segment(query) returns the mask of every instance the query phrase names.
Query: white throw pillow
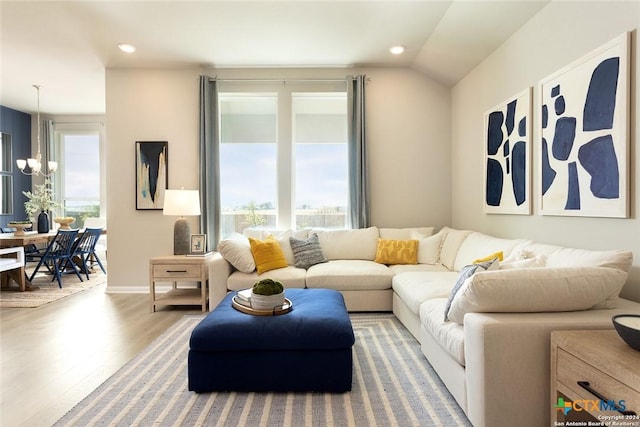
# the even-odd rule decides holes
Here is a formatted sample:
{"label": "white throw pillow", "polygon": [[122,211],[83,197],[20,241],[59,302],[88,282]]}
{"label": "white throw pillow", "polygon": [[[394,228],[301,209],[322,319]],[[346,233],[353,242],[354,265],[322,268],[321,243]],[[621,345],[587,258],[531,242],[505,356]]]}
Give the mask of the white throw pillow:
{"label": "white throw pillow", "polygon": [[514,269],[533,268],[539,268],[545,266],[545,261],[544,256],[538,256],[534,258],[528,258],[520,260],[512,261],[503,261],[499,263],[499,269],[502,270]]}
{"label": "white throw pillow", "polygon": [[453,300],[447,316],[451,320],[463,325],[464,314],[472,312],[553,312],[587,310],[593,308],[611,308],[618,296],[627,279],[627,273],[616,269],[603,267],[568,267],[564,268],[535,268],[478,272],[468,279],[462,286]]}
{"label": "white throw pillow", "polygon": [[219,242],[216,250],[231,264],[239,271],[246,273],[252,273],[256,268],[255,262],[251,250],[248,238],[238,233],[232,233],[228,238]]}
{"label": "white throw pillow", "polygon": [[441,244],[444,233],[440,232],[434,235],[425,238],[420,232],[413,232],[410,238],[418,240],[418,264],[437,264],[439,261]]}

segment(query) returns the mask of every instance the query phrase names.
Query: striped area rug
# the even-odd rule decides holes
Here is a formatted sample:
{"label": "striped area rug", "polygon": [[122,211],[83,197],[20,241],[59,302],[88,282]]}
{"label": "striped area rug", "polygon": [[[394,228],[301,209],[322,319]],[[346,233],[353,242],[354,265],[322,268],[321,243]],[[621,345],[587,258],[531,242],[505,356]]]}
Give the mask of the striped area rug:
{"label": "striped area rug", "polygon": [[185,316],[57,422],[56,426],[309,426],[471,426],[464,414],[421,353],[417,342],[392,314],[351,314],[355,336],[352,392],[343,393],[214,393],[196,394],[187,390],[187,356],[190,333],[203,316]]}

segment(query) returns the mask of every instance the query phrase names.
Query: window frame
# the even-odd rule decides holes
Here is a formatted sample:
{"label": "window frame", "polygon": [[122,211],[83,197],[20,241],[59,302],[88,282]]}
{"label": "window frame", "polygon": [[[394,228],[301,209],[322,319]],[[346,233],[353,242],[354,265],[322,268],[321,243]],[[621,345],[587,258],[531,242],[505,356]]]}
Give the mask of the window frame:
{"label": "window frame", "polygon": [[64,215],[64,204],[66,200],[74,200],[66,198],[64,181],[63,177],[65,173],[66,164],[66,160],[64,156],[64,138],[68,135],[96,135],[98,138],[99,179],[99,197],[98,201],[99,207],[98,217],[106,217],[107,210],[106,189],[106,153],[104,124],[100,123],[84,123],[80,122],[66,123],[61,123],[55,122],[54,135],[54,158],[58,163],[58,169],[53,177],[56,201],[60,203],[60,207],[56,211],[56,215]]}
{"label": "window frame", "polygon": [[[345,81],[328,81],[308,82],[294,81],[267,82],[241,81],[220,81],[218,91],[218,119],[221,123],[221,113],[220,103],[225,97],[243,94],[247,96],[266,94],[276,94],[277,98],[276,149],[276,199],[275,203],[276,213],[276,229],[292,229],[296,228],[295,187],[295,153],[293,105],[294,99],[294,94],[343,94],[347,98],[347,86]],[[349,197],[347,197],[345,228],[350,228],[349,213]],[[218,142],[222,144],[222,130],[219,129]]]}

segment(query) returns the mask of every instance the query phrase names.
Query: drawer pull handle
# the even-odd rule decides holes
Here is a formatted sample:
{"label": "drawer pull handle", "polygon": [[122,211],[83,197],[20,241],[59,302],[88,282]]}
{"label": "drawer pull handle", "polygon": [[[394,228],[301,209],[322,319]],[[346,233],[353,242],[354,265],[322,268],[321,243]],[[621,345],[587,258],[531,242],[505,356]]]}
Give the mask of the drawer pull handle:
{"label": "drawer pull handle", "polygon": [[187,273],[187,270],[166,270],[167,273]]}
{"label": "drawer pull handle", "polygon": [[[577,381],[577,384],[584,389],[599,399],[603,401],[610,402],[610,400],[600,393],[591,387],[589,381]],[[616,402],[611,401],[616,410],[623,415],[636,415],[635,411],[630,411],[622,410],[619,406],[614,403]]]}

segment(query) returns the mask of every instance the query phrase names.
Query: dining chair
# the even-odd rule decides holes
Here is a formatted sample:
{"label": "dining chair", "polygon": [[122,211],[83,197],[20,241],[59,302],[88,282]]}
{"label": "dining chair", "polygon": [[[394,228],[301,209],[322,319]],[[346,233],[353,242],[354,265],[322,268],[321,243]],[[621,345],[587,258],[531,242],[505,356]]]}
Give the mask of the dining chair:
{"label": "dining chair", "polygon": [[88,281],[89,277],[89,264],[93,265],[95,262],[99,265],[103,273],[107,274],[104,267],[96,252],[96,245],[102,234],[102,228],[86,228],[74,244],[71,255],[72,261],[78,266],[79,270],[85,274]]}
{"label": "dining chair", "polygon": [[78,230],[59,230],[47,247],[44,253],[30,277],[29,280],[32,281],[42,265],[45,265],[50,273],[54,274],[54,278],[58,281],[59,287],[62,288],[62,283],[61,274],[70,272],[66,269],[70,268],[82,282],[83,280],[79,273],[78,267],[73,262],[71,258],[71,250],[78,234]]}

